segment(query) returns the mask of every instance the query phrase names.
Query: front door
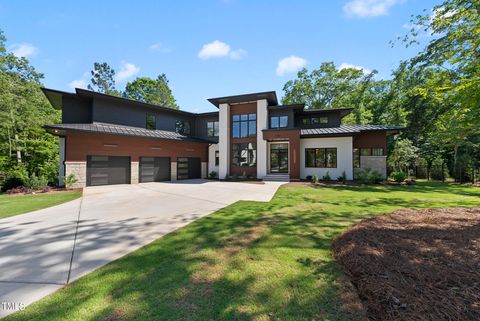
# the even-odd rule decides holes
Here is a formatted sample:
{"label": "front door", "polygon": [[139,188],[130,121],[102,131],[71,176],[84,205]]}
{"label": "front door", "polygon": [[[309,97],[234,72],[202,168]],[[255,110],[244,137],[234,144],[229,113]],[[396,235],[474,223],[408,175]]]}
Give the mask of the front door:
{"label": "front door", "polygon": [[270,143],[270,173],[288,173],[288,143]]}

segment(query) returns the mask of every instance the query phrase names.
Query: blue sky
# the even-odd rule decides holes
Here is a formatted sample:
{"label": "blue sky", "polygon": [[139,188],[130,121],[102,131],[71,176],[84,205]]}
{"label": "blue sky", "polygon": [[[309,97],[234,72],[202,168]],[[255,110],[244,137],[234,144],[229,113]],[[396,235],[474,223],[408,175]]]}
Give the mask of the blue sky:
{"label": "blue sky", "polygon": [[423,9],[430,10],[439,1],[421,0],[265,1],[239,0],[176,1],[0,1],[0,27],[8,38],[7,48],[19,55],[27,56],[36,69],[45,75],[44,86],[70,92],[74,86],[85,86],[89,79],[88,74],[95,61],[108,63],[117,71],[117,87],[123,90],[124,84],[138,76],[156,77],[160,73],[166,73],[181,109],[197,112],[210,111],[216,109],[207,102],[207,98],[275,89],[281,98],[283,84],[296,76],[295,72],[299,67],[315,68],[325,61],[333,61],[339,66],[351,65],[379,71],[378,77],[387,78],[400,60],[411,57],[419,48],[404,48],[399,44],[392,49],[388,42],[405,33],[411,14],[421,14]]}

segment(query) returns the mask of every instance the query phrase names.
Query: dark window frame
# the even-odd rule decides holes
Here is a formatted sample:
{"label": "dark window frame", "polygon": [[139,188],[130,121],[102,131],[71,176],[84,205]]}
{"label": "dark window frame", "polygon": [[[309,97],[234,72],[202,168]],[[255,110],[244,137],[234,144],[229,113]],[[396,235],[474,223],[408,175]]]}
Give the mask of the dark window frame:
{"label": "dark window frame", "polygon": [[[384,148],[379,147],[375,147],[374,149],[373,147],[371,152],[372,156],[384,156]],[[375,153],[379,151],[380,151],[382,152],[379,153]]]}
{"label": "dark window frame", "polygon": [[[338,151],[336,147],[327,147],[325,148],[305,148],[305,160],[304,164],[306,168],[337,168],[338,164],[337,159],[338,161]],[[334,158],[329,162],[328,155],[333,152]],[[313,156],[313,162],[309,162],[312,160],[312,154]]]}
{"label": "dark window frame", "polygon": [[359,148],[354,148],[352,152],[353,166],[355,168],[360,168],[361,166],[361,153]]}
{"label": "dark window frame", "polygon": [[147,113],[146,116],[146,129],[151,130],[156,130],[156,115],[152,113]]}
{"label": "dark window frame", "polygon": [[[257,148],[256,143],[252,142],[253,143],[232,143],[232,150],[231,165],[238,167],[256,167],[257,163]],[[242,151],[246,151],[246,164],[242,166],[242,157]]]}
{"label": "dark window frame", "polygon": [[[175,122],[175,132],[184,135],[190,135],[191,131],[190,121],[182,120],[177,119]],[[182,124],[184,125],[181,125]]]}
{"label": "dark window frame", "polygon": [[232,138],[251,138],[256,137],[257,125],[257,118],[255,113],[251,113],[249,114],[236,114],[232,115],[231,122],[231,129],[232,135],[231,133]]}
{"label": "dark window frame", "polygon": [[215,151],[215,166],[219,166],[219,151],[217,151],[219,150]]}
{"label": "dark window frame", "polygon": [[207,121],[207,137],[219,137],[219,121]]}
{"label": "dark window frame", "polygon": [[[277,115],[275,116],[270,116],[270,128],[272,129],[283,128],[287,128],[288,126],[289,116],[287,115]],[[273,121],[275,118],[277,126],[273,126]],[[285,120],[286,118],[286,123],[282,126],[282,119]]]}
{"label": "dark window frame", "polygon": [[306,126],[322,124],[327,124],[329,123],[329,119],[328,116],[314,116],[316,117],[303,118],[302,121],[303,125],[308,125]]}

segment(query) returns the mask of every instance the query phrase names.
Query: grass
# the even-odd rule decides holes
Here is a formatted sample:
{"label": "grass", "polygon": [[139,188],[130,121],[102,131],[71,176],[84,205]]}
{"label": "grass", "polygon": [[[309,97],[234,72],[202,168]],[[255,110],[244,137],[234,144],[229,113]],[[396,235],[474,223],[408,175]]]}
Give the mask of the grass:
{"label": "grass", "polygon": [[45,194],[17,195],[19,196],[0,195],[0,219],[41,209],[64,203],[77,198],[81,196],[81,192],[77,191],[70,191],[68,192],[64,192]]}
{"label": "grass", "polygon": [[369,216],[391,212],[399,208],[450,207],[467,207],[480,206],[480,189],[449,184],[423,182],[415,186],[343,186],[333,187],[283,186],[270,203],[238,202],[197,221],[146,246],[86,276],[32,305],[25,310],[10,316],[6,320],[233,320],[345,320],[353,318],[345,310],[339,298],[339,280],[343,276],[331,255],[330,246],[333,238],[348,227]]}

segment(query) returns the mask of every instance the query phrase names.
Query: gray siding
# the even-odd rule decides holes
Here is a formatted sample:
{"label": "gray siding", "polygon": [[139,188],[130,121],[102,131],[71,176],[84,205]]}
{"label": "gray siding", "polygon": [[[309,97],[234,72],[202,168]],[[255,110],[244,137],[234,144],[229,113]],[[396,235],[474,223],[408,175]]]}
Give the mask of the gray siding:
{"label": "gray siding", "polygon": [[63,96],[62,103],[62,123],[90,123],[92,120],[92,111],[91,104],[89,100],[71,96]]}
{"label": "gray siding", "polygon": [[283,110],[269,110],[268,123],[269,121],[269,128],[271,128],[270,120],[271,116],[288,116],[288,124],[287,128],[294,128],[295,126],[295,124],[294,113],[292,109],[287,109]]}
{"label": "gray siding", "polygon": [[219,118],[218,114],[214,115],[196,116],[195,125],[196,129],[195,136],[200,138],[213,140],[217,141],[219,137],[215,138],[209,137],[207,135],[207,122],[212,121],[217,121],[220,119]]}
{"label": "gray siding", "polygon": [[156,129],[171,131],[175,131],[175,124],[177,120],[182,120],[190,122],[191,133],[195,133],[195,120],[193,116],[183,115],[178,113],[166,111],[159,111],[154,108],[151,108],[137,105],[129,102],[123,103],[113,102],[105,99],[95,98],[93,104],[93,121],[116,124],[135,127],[146,128],[146,117],[147,113],[154,114],[156,117]]}

